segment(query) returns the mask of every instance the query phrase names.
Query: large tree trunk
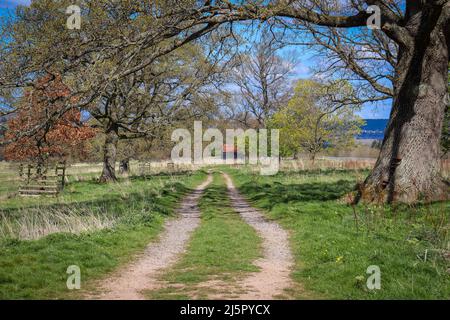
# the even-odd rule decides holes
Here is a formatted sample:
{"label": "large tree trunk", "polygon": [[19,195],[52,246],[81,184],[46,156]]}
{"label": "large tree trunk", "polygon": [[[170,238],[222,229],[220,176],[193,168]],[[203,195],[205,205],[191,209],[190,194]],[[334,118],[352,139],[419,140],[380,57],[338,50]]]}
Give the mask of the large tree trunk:
{"label": "large tree trunk", "polygon": [[448,184],[444,183],[441,177],[440,141],[447,98],[448,52],[448,45],[445,33],[437,18],[423,17],[417,29],[414,47],[409,49],[401,48],[399,55],[394,93],[395,97],[389,123],[378,160],[372,172],[360,189],[359,198],[371,202],[401,202],[412,203],[420,200],[431,201],[448,199],[449,195]]}
{"label": "large tree trunk", "polygon": [[110,124],[105,131],[106,135],[104,147],[104,154],[103,169],[102,174],[100,178],[100,182],[112,182],[117,181],[115,170],[115,166],[117,154],[117,148],[119,139],[118,130],[118,126],[114,124]]}

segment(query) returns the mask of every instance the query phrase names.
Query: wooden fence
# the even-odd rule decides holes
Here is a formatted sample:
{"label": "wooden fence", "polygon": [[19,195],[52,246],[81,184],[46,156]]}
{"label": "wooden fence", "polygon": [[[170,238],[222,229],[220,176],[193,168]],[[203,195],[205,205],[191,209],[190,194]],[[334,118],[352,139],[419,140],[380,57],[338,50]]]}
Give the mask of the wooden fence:
{"label": "wooden fence", "polygon": [[176,164],[170,161],[163,161],[159,162],[143,162],[139,163],[138,168],[138,175],[149,175],[161,173],[175,173],[192,171],[196,169],[196,166],[189,164]]}
{"label": "wooden fence", "polygon": [[58,163],[52,167],[39,165],[27,164],[21,164],[19,168],[19,173],[21,180],[21,184],[19,190],[19,195],[24,196],[39,196],[43,195],[56,196],[64,188],[65,182],[66,167],[65,163]]}

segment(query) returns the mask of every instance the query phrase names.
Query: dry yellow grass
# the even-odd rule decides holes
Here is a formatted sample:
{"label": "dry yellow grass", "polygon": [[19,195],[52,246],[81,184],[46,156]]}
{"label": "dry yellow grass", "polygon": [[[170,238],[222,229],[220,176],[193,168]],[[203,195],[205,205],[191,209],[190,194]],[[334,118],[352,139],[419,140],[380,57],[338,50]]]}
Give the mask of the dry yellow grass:
{"label": "dry yellow grass", "polygon": [[60,209],[56,209],[34,207],[29,209],[24,208],[17,211],[14,218],[4,213],[0,212],[0,238],[10,238],[24,240],[36,240],[44,237],[50,234],[57,233],[67,233],[78,234],[91,231],[108,228],[112,227],[116,222],[116,218],[111,216],[94,213],[86,208],[80,209],[76,207],[65,208],[63,213]]}

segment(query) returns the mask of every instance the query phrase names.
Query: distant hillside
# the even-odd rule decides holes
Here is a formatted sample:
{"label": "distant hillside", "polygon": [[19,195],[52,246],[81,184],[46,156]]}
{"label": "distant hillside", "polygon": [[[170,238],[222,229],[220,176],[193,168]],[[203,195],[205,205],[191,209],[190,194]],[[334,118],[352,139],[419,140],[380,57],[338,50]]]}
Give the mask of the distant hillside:
{"label": "distant hillside", "polygon": [[389,120],[387,119],[365,119],[366,125],[362,127],[362,133],[356,138],[359,139],[371,139],[382,140],[384,137],[384,133],[387,126]]}

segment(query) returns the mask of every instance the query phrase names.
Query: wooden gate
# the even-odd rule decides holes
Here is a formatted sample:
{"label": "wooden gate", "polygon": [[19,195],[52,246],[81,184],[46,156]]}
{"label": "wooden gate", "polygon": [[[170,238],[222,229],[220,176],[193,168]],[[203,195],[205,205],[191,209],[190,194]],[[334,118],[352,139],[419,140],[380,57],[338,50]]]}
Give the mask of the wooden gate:
{"label": "wooden gate", "polygon": [[28,164],[21,164],[19,168],[19,173],[21,180],[21,184],[19,190],[19,195],[24,196],[38,196],[43,195],[56,196],[64,188],[65,182],[65,175],[66,167],[65,163],[58,163],[52,169],[47,165],[43,166]]}

